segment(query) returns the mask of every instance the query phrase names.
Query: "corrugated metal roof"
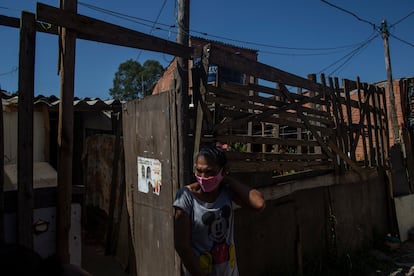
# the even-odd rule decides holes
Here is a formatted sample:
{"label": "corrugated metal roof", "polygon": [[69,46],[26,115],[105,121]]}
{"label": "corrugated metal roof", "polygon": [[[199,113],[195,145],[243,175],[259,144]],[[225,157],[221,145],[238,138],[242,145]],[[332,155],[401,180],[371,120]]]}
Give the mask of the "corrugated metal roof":
{"label": "corrugated metal roof", "polygon": [[[112,100],[102,100],[99,98],[79,98],[75,97],[73,103],[75,111],[101,111],[105,110],[120,111],[123,101],[111,99]],[[52,110],[56,110],[59,108],[60,100],[59,98],[53,95],[48,97],[41,95],[39,95],[34,98],[34,106],[46,105]],[[2,102],[3,106],[12,108],[17,107],[18,103],[18,95],[14,94],[10,94],[3,90],[1,92],[2,98]]]}

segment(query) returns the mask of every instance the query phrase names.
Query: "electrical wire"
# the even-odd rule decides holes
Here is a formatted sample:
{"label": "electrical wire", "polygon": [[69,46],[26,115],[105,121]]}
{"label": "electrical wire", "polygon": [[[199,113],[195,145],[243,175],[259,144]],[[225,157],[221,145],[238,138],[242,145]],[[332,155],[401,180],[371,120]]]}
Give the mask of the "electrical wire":
{"label": "electrical wire", "polygon": [[19,68],[17,67],[13,67],[13,69],[9,71],[2,73],[0,73],[0,77],[6,76],[7,75],[12,74],[18,71]]}
{"label": "electrical wire", "polygon": [[[222,41],[227,41],[234,42],[246,45],[251,45],[261,47],[271,48],[276,49],[293,50],[308,51],[325,51],[350,48],[360,44],[361,42],[355,44],[339,46],[331,47],[314,48],[304,47],[290,47],[260,43],[248,41],[243,40],[233,39],[226,37],[215,35],[211,35],[205,32],[195,30],[191,30],[185,34],[192,36],[192,34],[198,34],[203,36],[207,36],[212,38],[219,39]],[[134,22],[152,28],[156,25],[167,27],[170,29],[166,30],[160,27],[156,28],[159,30],[166,31],[172,33],[171,28],[177,28],[176,24],[171,25],[163,23],[153,21],[133,16],[131,16],[121,13],[105,9],[81,2],[79,4],[94,10],[111,15],[116,17]],[[151,26],[141,22],[151,23]]]}
{"label": "electrical wire", "polygon": [[399,20],[391,25],[390,28],[395,27],[395,26],[403,21],[409,17],[414,14],[414,11],[411,12],[404,17]]}
{"label": "electrical wire", "polygon": [[[337,51],[332,51],[324,53],[308,53],[298,54],[292,53],[294,54],[289,53],[285,53],[271,52],[260,50],[261,53],[278,55],[287,56],[318,56],[335,54],[343,52],[345,50],[339,50],[340,49],[344,48],[343,47],[339,47],[337,48],[338,50]],[[367,41],[369,41],[374,33],[376,32],[374,31],[375,32],[371,33],[369,37],[362,41],[358,43],[353,44],[348,47],[349,49],[351,46],[355,49],[356,46],[357,48],[362,45],[365,45]]]}
{"label": "electrical wire", "polygon": [[[158,22],[159,18],[162,13],[162,12],[164,9],[167,2],[167,0],[164,0],[164,1],[155,20],[153,23],[153,24],[150,30],[150,33],[151,35],[154,29],[156,24],[158,24]],[[143,50],[141,49],[138,54],[135,60],[138,61],[141,55]]]}
{"label": "electrical wire", "polygon": [[359,53],[371,42],[377,37],[381,34],[375,33],[370,36],[370,38],[347,54],[329,65],[319,71],[318,74],[325,72],[325,71],[334,66],[343,60],[346,60],[342,63],[328,75],[332,75],[333,73],[337,71],[347,63],[355,56]]}
{"label": "electrical wire", "polygon": [[320,0],[324,3],[330,6],[340,10],[351,15],[356,18],[356,19],[360,21],[368,24],[372,26],[374,28],[372,29],[378,30],[379,28],[378,26],[371,22],[362,18],[361,18],[354,13],[338,6],[331,3],[325,0]]}
{"label": "electrical wire", "polygon": [[397,37],[394,35],[390,33],[389,36],[393,37],[395,39],[408,45],[412,47],[414,47],[414,44],[413,44],[402,39]]}

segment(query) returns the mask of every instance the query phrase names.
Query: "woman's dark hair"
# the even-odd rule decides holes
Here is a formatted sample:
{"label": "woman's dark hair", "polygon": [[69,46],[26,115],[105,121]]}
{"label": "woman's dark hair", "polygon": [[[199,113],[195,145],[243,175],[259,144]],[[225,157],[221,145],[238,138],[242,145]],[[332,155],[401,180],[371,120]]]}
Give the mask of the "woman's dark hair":
{"label": "woman's dark hair", "polygon": [[206,145],[208,146],[203,146],[200,150],[197,155],[197,158],[201,156],[203,156],[208,162],[212,162],[218,165],[222,168],[226,165],[227,161],[226,155],[224,150],[215,146],[216,145]]}

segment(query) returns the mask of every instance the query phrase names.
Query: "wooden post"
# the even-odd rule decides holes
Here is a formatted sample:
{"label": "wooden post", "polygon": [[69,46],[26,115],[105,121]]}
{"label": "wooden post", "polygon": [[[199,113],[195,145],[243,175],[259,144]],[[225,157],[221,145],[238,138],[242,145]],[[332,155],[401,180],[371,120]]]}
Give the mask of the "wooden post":
{"label": "wooden post", "polygon": [[121,152],[121,131],[122,127],[121,118],[121,112],[118,112],[118,114],[113,114],[112,119],[114,127],[116,133],[114,145],[114,155],[112,165],[111,188],[110,192],[109,215],[108,222],[108,226],[105,251],[106,255],[110,255],[113,251],[113,247],[114,245],[113,241],[114,237],[114,222],[115,224],[114,217],[115,213],[116,201],[118,190],[118,171],[119,163]]}
{"label": "wooden post", "polygon": [[18,122],[17,177],[18,196],[17,217],[17,235],[18,243],[29,248],[33,248],[33,238],[32,234],[33,218],[33,207],[34,203],[33,192],[33,110],[34,88],[35,48],[35,40],[36,36],[35,25],[35,15],[27,12],[22,12],[20,32],[19,67],[18,89],[19,93],[18,112]]}
{"label": "wooden post", "polygon": [[[63,28],[59,37],[60,53],[60,98],[59,115],[58,138],[58,154],[59,152],[58,173],[57,202],[57,252],[58,256],[63,263],[70,263],[69,242],[69,233],[71,225],[71,210],[72,188],[72,170],[73,148],[73,111],[75,63],[76,34],[69,29]],[[77,8],[77,0],[61,0],[61,8],[68,11],[76,12]]]}
{"label": "wooden post", "polygon": [[1,90],[0,91],[0,181],[0,233],[0,243],[2,243],[5,241],[4,230],[4,181],[2,181],[4,178],[4,134],[3,117],[2,96],[3,96]]}
{"label": "wooden post", "polygon": [[[189,84],[189,80],[188,59],[179,57],[178,60],[178,70],[180,78],[178,82],[179,87],[177,87],[176,92],[180,93],[176,98],[177,102],[178,120],[178,139],[179,181],[180,185],[185,185],[185,183],[189,183],[191,174],[193,153],[187,149],[193,149],[193,143],[190,143],[189,135],[189,110],[188,110],[190,101],[188,92]],[[178,26],[177,43],[187,46],[189,45],[189,12],[190,0],[178,0]]]}

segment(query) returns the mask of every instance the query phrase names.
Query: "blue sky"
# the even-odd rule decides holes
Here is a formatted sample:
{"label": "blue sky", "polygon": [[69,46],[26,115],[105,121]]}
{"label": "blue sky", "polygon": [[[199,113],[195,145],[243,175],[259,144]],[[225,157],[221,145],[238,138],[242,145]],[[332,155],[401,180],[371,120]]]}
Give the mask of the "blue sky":
{"label": "blue sky", "polygon": [[[264,0],[252,1],[242,0],[210,1],[190,0],[190,31],[192,35],[258,50],[258,61],[305,78],[310,73],[331,75],[340,78],[356,79],[357,75],[365,82],[378,82],[386,79],[383,40],[373,25],[379,26],[382,19],[386,19],[390,26],[390,52],[393,78],[414,77],[414,0],[381,0],[349,1],[329,0],[328,2],[343,9],[336,8],[320,0]],[[166,67],[173,58],[169,55],[86,41],[77,39],[76,55],[75,97],[98,97],[102,99],[110,98],[108,91],[112,86],[113,77],[118,68],[119,64],[129,59],[135,59],[142,64],[149,59],[157,60]],[[89,0],[78,1],[78,13],[106,21],[172,41],[176,39],[176,26],[177,0],[119,0],[115,1]],[[36,39],[35,95],[59,95],[59,78],[57,74],[57,36],[38,33]],[[0,88],[13,93],[17,90],[18,68],[19,29],[0,26],[1,47],[0,56]],[[36,0],[0,0],[0,14],[19,18],[23,9],[35,13]],[[58,7],[59,0],[44,0],[38,2]],[[111,15],[108,11],[129,16],[128,20]]]}

